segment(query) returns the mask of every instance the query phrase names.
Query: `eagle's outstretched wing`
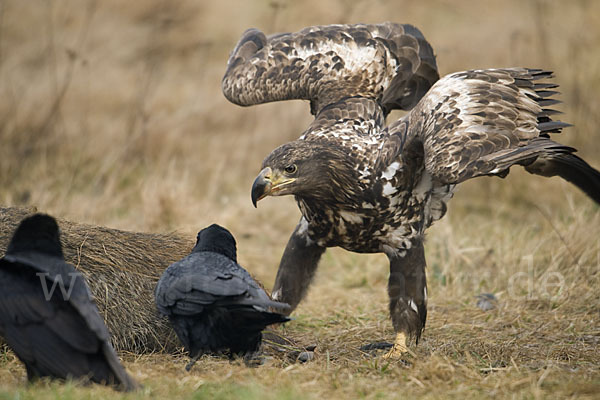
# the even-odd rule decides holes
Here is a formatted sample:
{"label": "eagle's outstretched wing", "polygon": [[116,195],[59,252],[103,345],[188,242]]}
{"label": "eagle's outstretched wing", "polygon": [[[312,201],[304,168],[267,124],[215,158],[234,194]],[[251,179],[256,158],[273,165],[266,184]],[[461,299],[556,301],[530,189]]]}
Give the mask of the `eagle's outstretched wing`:
{"label": "eagle's outstretched wing", "polygon": [[412,26],[387,22],[375,25],[366,24],[317,26],[307,28],[295,33],[278,34],[267,37],[259,30],[250,29],[245,32],[230,56],[226,72],[222,82],[223,94],[233,103],[245,106],[281,100],[302,99],[311,101],[311,112],[316,115],[324,107],[347,97],[358,96],[376,100],[386,112],[395,109],[411,109],[439,78],[432,48],[418,29]]}
{"label": "eagle's outstretched wing", "polygon": [[[556,143],[550,139],[550,133],[559,132],[570,124],[552,120],[551,116],[558,112],[548,107],[560,102],[553,98],[557,85],[544,80],[552,77],[551,72],[535,69],[512,68],[504,69],[474,70],[456,73],[446,76],[436,83],[418,105],[404,118],[388,128],[391,137],[397,132],[405,132],[407,142],[416,137],[422,144],[425,168],[438,183],[445,184],[456,184],[473,177],[484,175],[497,175],[504,176],[513,164],[523,165],[529,172],[546,176],[558,175],[576,185],[596,201],[600,203],[600,174],[581,159],[573,154],[576,149]],[[393,146],[395,142],[391,141],[388,147]]]}

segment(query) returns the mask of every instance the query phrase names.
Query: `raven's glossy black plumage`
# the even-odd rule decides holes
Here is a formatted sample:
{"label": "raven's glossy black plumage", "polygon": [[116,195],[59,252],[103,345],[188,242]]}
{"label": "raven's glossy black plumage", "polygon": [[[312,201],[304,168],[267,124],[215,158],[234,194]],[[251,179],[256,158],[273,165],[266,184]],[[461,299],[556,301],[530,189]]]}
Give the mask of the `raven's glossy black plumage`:
{"label": "raven's glossy black plumage", "polygon": [[22,221],[9,244],[6,255],[0,260],[0,334],[25,366],[30,380],[41,377],[82,379],[117,386],[121,389],[132,390],[137,386],[120,363],[110,341],[110,335],[95,305],[82,275],[64,261],[57,224],[53,217],[37,214]]}
{"label": "raven's glossy black plumage", "polygon": [[159,311],[168,317],[176,333],[193,360],[188,369],[198,357],[205,353],[222,353],[242,355],[250,354],[258,350],[261,340],[261,331],[270,324],[285,322],[290,319],[280,314],[268,311],[269,307],[281,310],[289,309],[289,305],[272,301],[267,294],[236,261],[236,242],[229,231],[214,224],[198,233],[197,243],[190,255],[168,267],[160,279],[156,289],[156,301]]}

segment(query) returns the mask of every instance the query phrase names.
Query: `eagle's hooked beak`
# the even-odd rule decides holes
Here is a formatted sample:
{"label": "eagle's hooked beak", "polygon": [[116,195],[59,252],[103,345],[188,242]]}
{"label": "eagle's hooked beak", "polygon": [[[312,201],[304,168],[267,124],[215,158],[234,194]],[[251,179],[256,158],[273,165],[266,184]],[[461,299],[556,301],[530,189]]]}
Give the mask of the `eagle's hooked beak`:
{"label": "eagle's hooked beak", "polygon": [[271,176],[272,178],[272,171],[270,167],[265,167],[259,174],[254,181],[252,186],[251,195],[252,202],[255,208],[257,207],[257,202],[265,197],[271,193],[272,187]]}
{"label": "eagle's hooked beak", "polygon": [[295,178],[288,178],[274,171],[269,167],[265,167],[259,174],[254,181],[251,192],[252,203],[256,208],[258,201],[269,195],[279,195],[281,188],[295,181]]}

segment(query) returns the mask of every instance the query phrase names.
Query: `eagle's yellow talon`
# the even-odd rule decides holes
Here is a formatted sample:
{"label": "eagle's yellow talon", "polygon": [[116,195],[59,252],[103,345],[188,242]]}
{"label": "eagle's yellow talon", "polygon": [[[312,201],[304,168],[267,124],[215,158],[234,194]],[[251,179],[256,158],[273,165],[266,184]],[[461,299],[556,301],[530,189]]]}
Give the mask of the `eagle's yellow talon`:
{"label": "eagle's yellow talon", "polygon": [[406,344],[407,338],[405,333],[398,333],[395,340],[394,344],[390,351],[383,356],[384,359],[390,359],[388,360],[398,359],[402,357],[409,352],[408,348]]}

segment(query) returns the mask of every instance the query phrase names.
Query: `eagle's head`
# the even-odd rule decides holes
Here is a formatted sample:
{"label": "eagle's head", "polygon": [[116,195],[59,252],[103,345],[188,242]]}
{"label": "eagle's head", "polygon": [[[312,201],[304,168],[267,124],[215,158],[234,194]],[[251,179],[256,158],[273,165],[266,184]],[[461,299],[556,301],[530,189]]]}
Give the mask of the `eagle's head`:
{"label": "eagle's head", "polygon": [[263,162],[261,171],[253,183],[251,196],[255,208],[258,201],[267,196],[273,196],[294,195],[300,198],[307,199],[311,198],[315,200],[341,202],[346,196],[346,191],[353,187],[355,171],[352,159],[341,147],[328,143],[322,143],[313,141],[298,140],[284,144],[277,148],[269,154]]}

